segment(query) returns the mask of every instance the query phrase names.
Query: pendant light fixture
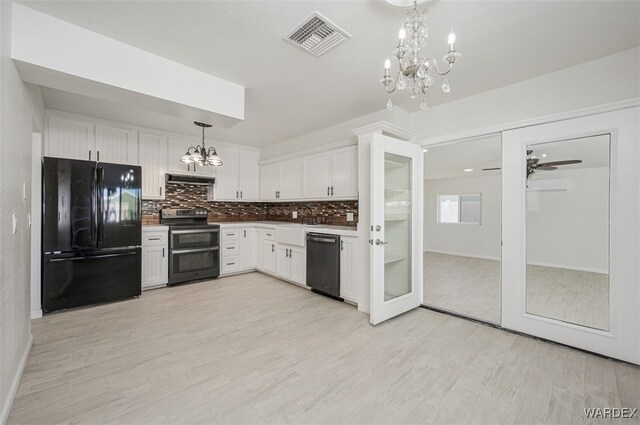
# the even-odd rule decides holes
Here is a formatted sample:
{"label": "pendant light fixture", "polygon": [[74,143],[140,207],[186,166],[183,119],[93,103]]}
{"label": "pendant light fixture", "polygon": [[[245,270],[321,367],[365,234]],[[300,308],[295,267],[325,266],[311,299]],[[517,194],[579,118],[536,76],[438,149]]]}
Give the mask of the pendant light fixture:
{"label": "pendant light fixture", "polygon": [[205,145],[205,128],[213,127],[212,125],[196,121],[194,121],[194,124],[202,128],[202,141],[201,145],[197,145],[194,147],[190,147],[181,159],[181,162],[189,164],[193,163],[202,166],[222,166],[223,164],[214,147],[210,147],[207,149]]}

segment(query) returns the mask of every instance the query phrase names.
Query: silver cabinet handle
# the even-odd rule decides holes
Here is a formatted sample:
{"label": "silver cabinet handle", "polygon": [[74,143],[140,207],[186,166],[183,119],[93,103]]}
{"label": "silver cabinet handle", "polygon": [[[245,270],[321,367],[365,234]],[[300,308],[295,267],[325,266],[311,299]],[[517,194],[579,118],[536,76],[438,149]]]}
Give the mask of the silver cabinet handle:
{"label": "silver cabinet handle", "polygon": [[100,162],[100,152],[98,149],[97,154],[97,162]]}
{"label": "silver cabinet handle", "polygon": [[331,186],[331,196],[334,196],[334,186]]}
{"label": "silver cabinet handle", "polygon": [[292,258],[292,251],[290,248],[289,253],[289,258]]}
{"label": "silver cabinet handle", "polygon": [[159,189],[159,193],[161,197],[163,193],[163,188],[162,185]]}
{"label": "silver cabinet handle", "polygon": [[344,249],[344,242],[341,238],[341,251],[345,250]]}
{"label": "silver cabinet handle", "polygon": [[164,259],[165,255],[165,248],[163,248],[162,251],[162,256]]}
{"label": "silver cabinet handle", "polygon": [[92,152],[93,151],[89,150],[89,161],[91,161]]}
{"label": "silver cabinet handle", "polygon": [[330,196],[330,186],[328,186],[327,189],[327,196]]}
{"label": "silver cabinet handle", "polygon": [[272,244],[272,252],[274,252],[275,248],[275,246],[276,245]]}
{"label": "silver cabinet handle", "polygon": [[236,191],[236,198],[239,198],[239,193],[240,192]]}
{"label": "silver cabinet handle", "polygon": [[243,193],[241,189],[240,193],[240,197],[242,200],[243,196]]}
{"label": "silver cabinet handle", "polygon": [[244,236],[246,239],[246,229],[242,232],[244,232]]}
{"label": "silver cabinet handle", "polygon": [[388,244],[388,242],[381,241],[380,239],[376,239],[375,242],[376,245],[381,245]]}
{"label": "silver cabinet handle", "polygon": [[149,241],[158,241],[161,239],[159,238],[148,238]]}

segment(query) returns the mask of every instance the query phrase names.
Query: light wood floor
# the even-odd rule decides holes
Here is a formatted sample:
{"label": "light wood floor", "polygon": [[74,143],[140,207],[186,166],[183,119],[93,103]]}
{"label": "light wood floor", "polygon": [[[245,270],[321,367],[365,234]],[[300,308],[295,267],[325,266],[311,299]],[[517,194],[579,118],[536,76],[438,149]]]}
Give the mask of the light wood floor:
{"label": "light wood floor", "polygon": [[486,424],[541,423],[557,424],[584,423],[583,407],[640,407],[640,368],[418,308],[373,328],[355,308],[266,276],[255,273],[208,282],[147,292],[139,299],[52,315],[33,321],[34,344],[9,419],[9,424],[197,424],[411,424],[482,423]]}
{"label": "light wood floor", "polygon": [[492,323],[500,324],[501,316],[501,282],[500,261],[444,254],[425,252],[423,258],[423,273],[424,285],[423,290],[424,304],[428,305]]}

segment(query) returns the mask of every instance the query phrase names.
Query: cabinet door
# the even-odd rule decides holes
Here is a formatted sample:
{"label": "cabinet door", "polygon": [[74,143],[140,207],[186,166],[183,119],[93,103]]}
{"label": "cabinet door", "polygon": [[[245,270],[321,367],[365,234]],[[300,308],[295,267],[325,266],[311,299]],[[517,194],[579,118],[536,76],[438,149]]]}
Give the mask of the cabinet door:
{"label": "cabinet door", "polygon": [[45,155],[53,157],[84,160],[95,159],[94,126],[91,122],[50,115],[47,120]]}
{"label": "cabinet door", "polygon": [[340,296],[351,301],[356,302],[357,291],[356,266],[356,254],[357,238],[345,237],[341,237],[340,270]]}
{"label": "cabinet door", "polygon": [[260,158],[260,151],[250,150],[239,150],[238,173],[238,185],[240,192],[240,200],[249,201],[258,201],[260,197],[260,186],[259,182],[260,170],[259,162]]}
{"label": "cabinet door", "polygon": [[138,147],[139,151],[138,156],[142,172],[142,199],[164,199],[165,181],[165,174],[167,166],[167,141],[166,137],[152,134],[140,133],[139,136]]}
{"label": "cabinet door", "polygon": [[239,192],[238,179],[239,168],[238,170],[239,152],[238,148],[227,145],[216,146],[217,154],[223,162],[223,166],[217,167],[216,180],[214,187],[216,200],[240,200]]}
{"label": "cabinet door", "polygon": [[264,201],[267,200],[276,200],[276,194],[279,190],[280,178],[280,165],[276,164],[274,165],[265,165],[260,168],[260,199]]}
{"label": "cabinet door", "polygon": [[168,283],[168,259],[166,249],[164,246],[150,246],[142,248],[142,288],[162,285]]}
{"label": "cabinet door", "polygon": [[189,172],[194,167],[180,161],[187,151],[194,144],[189,140],[170,137],[169,136],[167,144],[167,155],[168,159],[167,164],[169,172],[173,172],[185,174]]}
{"label": "cabinet door", "polygon": [[332,155],[323,155],[304,159],[303,195],[305,199],[317,199],[328,198],[330,195],[332,160]]}
{"label": "cabinet door", "polygon": [[276,269],[276,275],[285,279],[289,279],[291,270],[289,256],[289,247],[285,246],[276,246],[276,256],[277,260]]}
{"label": "cabinet door", "polygon": [[279,199],[294,200],[298,200],[303,198],[303,161],[301,160],[287,162],[280,165],[280,195]]}
{"label": "cabinet door", "polygon": [[95,148],[97,152],[96,159],[102,162],[121,164],[137,165],[138,161],[138,153],[137,142],[134,131],[124,128],[119,128],[97,124],[95,128]]}
{"label": "cabinet door", "polygon": [[266,240],[262,244],[262,266],[265,271],[272,273],[276,273],[276,246],[275,242]]}
{"label": "cabinet door", "polygon": [[357,147],[351,147],[346,149],[340,150],[333,154],[332,175],[332,197],[337,198],[352,198],[357,199],[358,195],[358,154]]}
{"label": "cabinet door", "polygon": [[291,280],[297,283],[306,285],[306,252],[305,248],[291,248],[289,257],[290,263],[290,280]]}
{"label": "cabinet door", "polygon": [[241,268],[244,270],[248,270],[255,269],[257,266],[258,249],[257,236],[257,231],[253,228],[242,229],[241,238]]}

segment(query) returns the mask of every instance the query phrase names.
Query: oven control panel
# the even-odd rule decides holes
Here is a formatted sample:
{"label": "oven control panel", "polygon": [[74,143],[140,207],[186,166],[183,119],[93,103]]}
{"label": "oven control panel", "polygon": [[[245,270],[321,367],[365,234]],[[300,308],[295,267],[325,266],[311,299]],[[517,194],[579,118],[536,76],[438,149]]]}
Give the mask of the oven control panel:
{"label": "oven control panel", "polygon": [[161,210],[161,216],[164,218],[180,218],[205,217],[208,215],[208,211],[204,208],[182,209],[168,209],[166,208]]}

